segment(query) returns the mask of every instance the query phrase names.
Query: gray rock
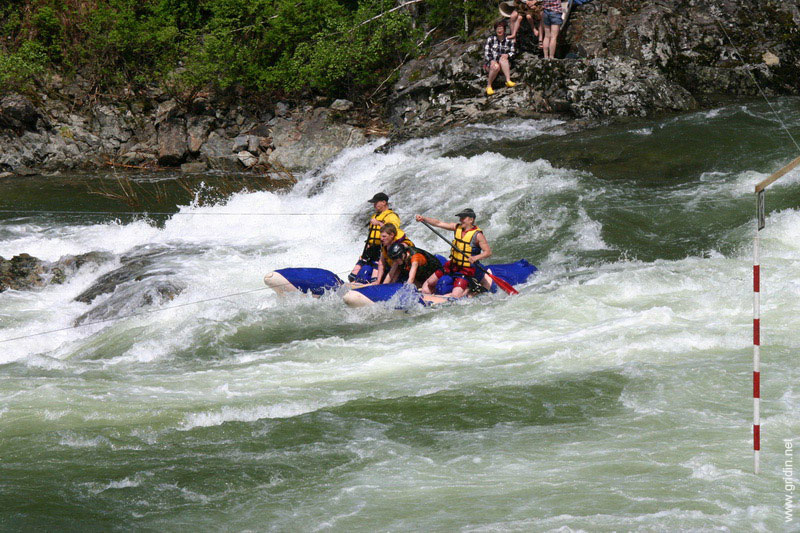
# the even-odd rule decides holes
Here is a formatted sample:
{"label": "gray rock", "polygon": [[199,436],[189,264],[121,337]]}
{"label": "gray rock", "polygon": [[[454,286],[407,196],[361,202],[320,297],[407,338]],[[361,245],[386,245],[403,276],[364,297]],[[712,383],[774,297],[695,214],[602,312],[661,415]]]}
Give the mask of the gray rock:
{"label": "gray rock", "polygon": [[112,255],[104,252],[91,252],[75,256],[64,256],[54,263],[41,260],[24,253],[7,260],[0,257],[0,292],[7,290],[30,290],[40,288],[52,283],[58,284],[64,282],[68,276],[72,274],[85,265],[89,264],[98,265],[111,259]]}
{"label": "gray rock", "polygon": [[238,152],[237,156],[239,161],[247,168],[251,168],[258,163],[258,158],[248,151],[242,151]]}
{"label": "gray rock", "polygon": [[247,150],[254,154],[257,154],[261,145],[263,138],[255,135],[248,135],[248,145]]}
{"label": "gray rock", "polygon": [[34,131],[41,129],[48,126],[48,122],[37,108],[31,103],[29,99],[18,94],[10,94],[0,99],[0,127],[9,128],[14,130],[23,131],[27,130]]}
{"label": "gray rock", "polygon": [[206,162],[202,161],[193,161],[182,164],[180,168],[181,172],[186,173],[199,173],[204,172],[208,170],[208,166]]}
{"label": "gray rock", "polygon": [[202,146],[200,150],[201,157],[207,162],[209,168],[216,170],[229,171],[240,171],[242,167],[237,156],[232,153],[232,141],[215,131],[210,133],[208,139]]}
{"label": "gray rock", "polygon": [[93,109],[95,126],[98,131],[99,137],[103,139],[116,141],[118,143],[122,143],[127,141],[132,137],[133,133],[132,129],[127,125],[126,120],[122,113],[118,110],[108,105],[101,105]]}
{"label": "gray rock", "polygon": [[233,152],[239,152],[243,150],[247,150],[249,145],[249,135],[239,135],[233,139],[232,148],[231,148]]}
{"label": "gray rock", "polygon": [[366,141],[366,137],[362,129],[349,125],[330,122],[327,109],[317,108],[304,120],[297,122],[284,119],[277,119],[273,128],[273,136],[272,141],[275,148],[270,158],[290,170],[304,170],[313,168],[323,164],[345,148],[363,145]]}
{"label": "gray rock", "polygon": [[278,102],[275,106],[275,116],[278,117],[284,117],[288,114],[289,110],[289,107],[287,103],[283,102]]}
{"label": "gray rock", "polygon": [[153,163],[157,162],[157,158],[154,154],[143,152],[127,152],[118,157],[118,161],[123,164],[137,166],[143,165],[149,163]]}
{"label": "gray rock", "polygon": [[213,128],[215,121],[214,117],[204,116],[192,116],[187,119],[188,148],[190,152],[195,153],[199,152],[202,145],[208,138],[209,134]]}
{"label": "gray rock", "polygon": [[175,100],[171,99],[160,103],[156,111],[155,124],[157,126],[163,122],[173,118],[179,114],[179,105]]}
{"label": "gray rock", "polygon": [[40,173],[33,169],[26,166],[21,165],[16,167],[14,171],[16,175],[21,176],[34,176]]}
{"label": "gray rock", "polygon": [[159,124],[158,131],[158,161],[161,166],[176,166],[181,164],[185,159],[188,154],[187,134],[184,120],[176,118],[165,121]]}
{"label": "gray rock", "polygon": [[343,99],[337,99],[330,105],[330,109],[334,111],[344,112],[348,111],[352,109],[354,105],[351,101]]}
{"label": "gray rock", "polygon": [[23,253],[6,260],[0,257],[0,292],[7,290],[28,290],[44,286],[45,263],[38,259],[27,254]]}

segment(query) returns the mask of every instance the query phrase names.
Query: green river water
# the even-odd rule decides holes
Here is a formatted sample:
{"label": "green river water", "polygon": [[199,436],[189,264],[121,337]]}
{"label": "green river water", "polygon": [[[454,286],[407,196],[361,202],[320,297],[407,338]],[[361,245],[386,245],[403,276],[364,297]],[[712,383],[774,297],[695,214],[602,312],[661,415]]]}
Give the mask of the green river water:
{"label": "green river water", "polygon": [[[755,229],[755,184],[800,154],[766,103],[735,102],[701,112],[572,132],[558,121],[517,121],[464,128],[374,153],[382,141],[348,151],[288,189],[218,193],[226,177],[213,174],[191,178],[194,187],[203,181],[203,202],[192,199],[169,173],[83,173],[0,180],[0,257],[26,253],[52,262],[66,255],[104,250],[114,259],[82,268],[63,283],[31,292],[0,292],[0,530],[72,531],[800,531],[794,511],[797,470],[786,474],[787,446],[800,444],[800,169],[789,173],[768,189],[766,227],[761,233],[762,295],[762,473],[752,473],[752,246]],[[541,270],[516,296],[498,295],[435,309],[348,308],[337,294],[279,299],[261,281],[266,272],[288,266],[325,267],[344,277],[360,252],[371,195],[386,191],[414,241],[428,250],[444,252],[438,239],[411,218],[418,212],[449,220],[461,207],[473,207],[500,263],[526,258]],[[141,274],[84,304],[74,298],[133,259]],[[131,179],[142,192],[137,207],[91,193],[101,187],[112,191],[115,178]],[[800,99],[774,100],[775,110],[795,138],[800,138]],[[171,282],[180,288],[174,300],[159,298],[158,287]]]}

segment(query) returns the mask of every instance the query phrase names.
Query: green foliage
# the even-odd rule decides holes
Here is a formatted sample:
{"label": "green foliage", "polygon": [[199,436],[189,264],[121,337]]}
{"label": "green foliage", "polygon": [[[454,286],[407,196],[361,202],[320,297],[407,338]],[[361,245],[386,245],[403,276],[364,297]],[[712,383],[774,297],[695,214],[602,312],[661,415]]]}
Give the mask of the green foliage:
{"label": "green foliage", "polygon": [[41,44],[34,41],[26,41],[17,52],[9,54],[0,52],[0,92],[11,91],[23,91],[30,88],[35,80],[44,74],[47,61],[47,56],[44,48]]}
{"label": "green foliage", "polygon": [[485,0],[450,1],[429,0],[389,12],[399,4],[394,0],[93,0],[6,0],[8,4],[0,9],[3,30],[9,36],[2,65],[8,65],[0,75],[2,80],[29,80],[41,74],[48,63],[81,73],[102,88],[158,82],[177,92],[191,94],[209,85],[223,90],[234,88],[271,93],[294,93],[306,91],[337,96],[353,97],[381,84],[407,56],[419,53],[418,44],[427,30],[435,26],[446,33],[463,32],[464,10],[473,25],[495,15],[496,7]]}

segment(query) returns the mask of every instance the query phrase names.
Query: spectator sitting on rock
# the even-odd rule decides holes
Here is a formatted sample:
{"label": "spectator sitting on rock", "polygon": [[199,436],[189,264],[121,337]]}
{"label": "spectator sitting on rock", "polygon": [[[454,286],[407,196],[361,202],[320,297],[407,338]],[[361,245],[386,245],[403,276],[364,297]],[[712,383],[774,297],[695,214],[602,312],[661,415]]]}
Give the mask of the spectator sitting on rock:
{"label": "spectator sitting on rock", "polygon": [[[528,8],[524,15],[528,22],[535,37],[541,39],[537,23],[534,14],[539,18],[541,17],[541,4],[540,0],[528,0],[523,2]],[[509,36],[509,40],[515,40],[518,31],[522,21],[523,15],[518,12],[520,11],[514,10],[509,19],[511,26],[511,32]]]}
{"label": "spectator sitting on rock", "polygon": [[544,59],[551,59],[555,58],[555,54],[558,36],[560,28],[563,22],[562,17],[562,7],[561,0],[543,0],[543,5],[542,24],[544,29],[543,46]]}
{"label": "spectator sitting on rock", "polygon": [[505,21],[500,21],[495,24],[495,34],[487,39],[484,52],[486,62],[485,67],[488,67],[488,80],[486,90],[486,94],[491,97],[495,92],[491,86],[501,69],[506,79],[505,83],[507,87],[513,87],[517,84],[511,81],[510,76],[510,61],[513,57],[515,53],[515,49],[514,42],[510,40],[505,36],[506,32],[506,26]]}

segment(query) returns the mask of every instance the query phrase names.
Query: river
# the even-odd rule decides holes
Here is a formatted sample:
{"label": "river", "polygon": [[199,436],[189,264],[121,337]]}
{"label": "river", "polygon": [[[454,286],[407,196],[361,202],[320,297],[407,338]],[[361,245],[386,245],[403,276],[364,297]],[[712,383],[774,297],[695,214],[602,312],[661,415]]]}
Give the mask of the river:
{"label": "river", "polygon": [[[291,189],[242,192],[202,202],[180,197],[173,173],[108,173],[0,180],[0,257],[26,253],[46,260],[93,251],[111,252],[113,261],[81,269],[65,283],[29,292],[0,293],[0,524],[3,530],[506,531],[797,531],[797,522],[784,521],[784,439],[800,444],[800,170],[793,171],[768,188],[766,228],[762,232],[762,474],[752,474],[752,244],[755,227],[754,184],[799,155],[766,103],[734,102],[709,110],[575,132],[559,121],[518,121],[468,127],[375,152],[385,140],[345,152],[323,168],[305,175]],[[280,300],[261,282],[265,272],[288,266],[320,266],[345,276],[360,251],[372,194],[387,191],[411,238],[427,250],[443,252],[441,240],[411,219],[416,212],[452,221],[460,208],[473,207],[500,263],[526,258],[541,270],[516,296],[498,295],[435,309],[347,308],[338,295]],[[118,176],[166,190],[161,211],[139,216],[119,201],[89,193],[97,183]],[[84,304],[74,298],[133,258],[143,274]],[[775,99],[775,110],[795,137],[800,138],[800,99]],[[183,289],[174,299],[159,297],[158,284],[170,282]],[[212,193],[221,176],[200,177]]]}

